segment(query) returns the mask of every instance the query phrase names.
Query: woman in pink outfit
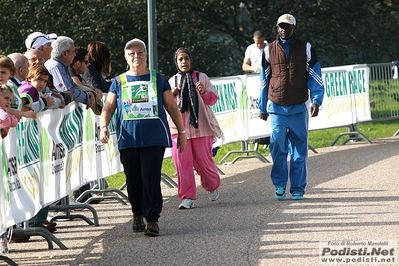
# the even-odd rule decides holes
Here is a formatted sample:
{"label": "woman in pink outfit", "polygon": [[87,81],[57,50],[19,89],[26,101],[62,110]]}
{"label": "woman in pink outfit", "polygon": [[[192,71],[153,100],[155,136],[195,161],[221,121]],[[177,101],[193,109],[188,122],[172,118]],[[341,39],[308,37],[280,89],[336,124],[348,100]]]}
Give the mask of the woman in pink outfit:
{"label": "woman in pink outfit", "polygon": [[[196,187],[194,170],[200,175],[201,185],[208,193],[209,198],[213,201],[217,200],[219,196],[220,177],[214,161],[212,157],[212,144],[223,135],[213,111],[209,108],[216,103],[218,99],[218,93],[210,81],[206,74],[192,69],[193,58],[190,51],[185,48],[178,48],[174,55],[174,61],[179,72],[169,79],[173,94],[178,105],[182,118],[185,130],[178,132],[173,122],[169,121],[173,141],[172,156],[177,171],[178,179],[178,193],[179,197],[182,201],[178,209],[191,209],[194,205],[194,201],[196,198]],[[183,152],[179,153],[176,142],[178,135],[186,132],[187,140],[187,144],[186,148]]]}
{"label": "woman in pink outfit", "polygon": [[11,127],[16,127],[18,124],[18,120],[15,116],[8,113],[9,109],[10,109],[11,103],[14,97],[14,94],[12,90],[8,85],[4,84],[3,84],[1,85],[0,86],[0,121],[1,137],[4,138],[7,136],[8,132]]}

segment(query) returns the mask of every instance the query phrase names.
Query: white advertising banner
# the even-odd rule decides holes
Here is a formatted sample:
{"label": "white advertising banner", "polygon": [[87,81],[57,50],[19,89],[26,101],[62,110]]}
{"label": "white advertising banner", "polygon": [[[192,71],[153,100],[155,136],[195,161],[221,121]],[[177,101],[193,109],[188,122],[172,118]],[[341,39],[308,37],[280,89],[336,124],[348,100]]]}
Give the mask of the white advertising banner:
{"label": "white advertising banner", "polygon": [[40,132],[39,136],[40,150],[40,165],[41,173],[40,177],[42,205],[47,205],[69,194],[69,187],[66,186],[67,182],[66,170],[67,158],[67,152],[65,144],[63,143],[59,134],[59,128],[62,122],[64,116],[64,112],[67,112],[70,107],[67,107],[67,110],[54,110],[47,112],[38,113],[38,119],[35,121],[39,121],[40,125],[38,132]]}
{"label": "white advertising banner", "polygon": [[119,161],[118,138],[116,131],[116,123],[115,125],[116,113],[108,126],[110,137],[108,143],[104,144],[100,142],[100,117],[95,115],[91,111],[91,116],[94,118],[91,120],[95,122],[92,125],[94,135],[91,148],[95,153],[95,163],[97,175],[93,175],[86,181],[90,181],[101,177],[106,177],[119,172],[123,171],[123,167]]}
{"label": "white advertising banner", "polygon": [[7,227],[30,218],[41,209],[40,198],[40,173],[41,175],[39,160],[39,146],[37,130],[37,123],[33,120],[22,121],[22,119],[16,129],[11,127],[6,138],[2,140],[1,151],[2,171],[1,171],[5,193],[4,195],[5,205],[6,226]]}
{"label": "white advertising banner", "polygon": [[87,168],[89,163],[87,162],[83,162],[83,129],[85,129],[83,120],[85,111],[84,107],[77,103],[74,109],[72,104],[69,110],[65,108],[63,111],[65,112],[60,125],[59,129],[59,133],[61,141],[65,145],[66,149],[66,163],[65,168],[66,180],[65,186],[68,186],[72,190],[80,186],[80,184],[85,183],[81,180],[88,177],[83,175],[83,167]]}
{"label": "white advertising banner", "polygon": [[345,126],[371,120],[371,116],[369,100],[369,67],[366,65],[351,65],[345,66],[327,68],[323,68],[322,71],[323,80],[325,88],[325,93],[322,105],[318,116],[310,119],[309,129],[312,130],[336,127]]}
{"label": "white advertising banner", "polygon": [[88,182],[103,178],[123,170],[119,160],[119,152],[117,148],[117,142],[116,129],[114,120],[110,123],[111,139],[108,144],[102,144],[99,140],[99,118],[90,110],[86,110],[81,104],[71,104],[62,109],[40,112],[36,120],[22,118],[17,127],[10,130],[8,136],[1,140],[1,174],[3,195],[0,209],[2,227],[7,227],[28,219],[35,215],[41,208],[54,202],[66,196],[75,189]]}
{"label": "white advertising banner", "polygon": [[258,106],[260,91],[260,74],[253,74],[241,76],[244,81],[245,86],[248,96],[248,103],[249,107],[247,111],[248,111],[248,121],[246,126],[248,139],[255,139],[270,136],[271,132],[271,128],[270,125],[269,120],[265,121],[259,118],[259,111]]}
{"label": "white advertising banner", "polygon": [[210,79],[215,88],[218,92],[219,96],[217,103],[211,107],[216,117],[223,132],[223,137],[216,142],[213,146],[218,146],[229,143],[240,141],[246,139],[246,130],[243,126],[246,120],[244,107],[247,103],[245,89],[241,79],[238,77],[230,77],[226,78],[220,78]]}

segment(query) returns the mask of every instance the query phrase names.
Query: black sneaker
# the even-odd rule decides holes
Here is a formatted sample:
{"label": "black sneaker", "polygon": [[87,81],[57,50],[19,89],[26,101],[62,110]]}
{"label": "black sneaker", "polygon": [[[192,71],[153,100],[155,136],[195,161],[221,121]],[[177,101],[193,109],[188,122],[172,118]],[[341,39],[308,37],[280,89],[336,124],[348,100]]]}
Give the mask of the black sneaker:
{"label": "black sneaker", "polygon": [[139,215],[133,214],[133,231],[136,232],[144,232],[145,230],[145,225],[143,217],[143,215]]}
{"label": "black sneaker", "polygon": [[144,235],[148,236],[149,237],[157,237],[159,234],[159,227],[157,222],[148,222],[147,225],[147,229],[145,231]]}

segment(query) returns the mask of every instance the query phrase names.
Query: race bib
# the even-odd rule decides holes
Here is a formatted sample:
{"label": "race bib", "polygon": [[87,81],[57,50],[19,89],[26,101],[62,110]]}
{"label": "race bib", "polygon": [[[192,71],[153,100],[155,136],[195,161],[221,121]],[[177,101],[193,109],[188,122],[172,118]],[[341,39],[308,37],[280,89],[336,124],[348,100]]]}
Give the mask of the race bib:
{"label": "race bib", "polygon": [[126,120],[147,119],[158,118],[158,99],[156,83],[156,71],[152,70],[151,73],[150,81],[140,81],[128,82],[125,74],[120,75],[121,82],[122,98],[122,104],[123,106],[122,111],[123,119]]}

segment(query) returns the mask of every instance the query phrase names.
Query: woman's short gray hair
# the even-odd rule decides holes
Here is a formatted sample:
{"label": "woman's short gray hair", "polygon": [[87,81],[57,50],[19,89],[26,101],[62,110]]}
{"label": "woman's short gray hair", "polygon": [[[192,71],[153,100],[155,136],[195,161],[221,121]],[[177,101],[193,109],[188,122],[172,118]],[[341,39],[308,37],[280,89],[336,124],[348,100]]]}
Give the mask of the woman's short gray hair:
{"label": "woman's short gray hair", "polygon": [[63,52],[70,49],[70,45],[74,43],[74,42],[71,38],[64,36],[58,36],[58,38],[51,44],[53,49],[52,48],[51,56],[57,58],[61,57],[62,53]]}

